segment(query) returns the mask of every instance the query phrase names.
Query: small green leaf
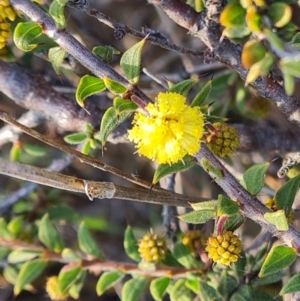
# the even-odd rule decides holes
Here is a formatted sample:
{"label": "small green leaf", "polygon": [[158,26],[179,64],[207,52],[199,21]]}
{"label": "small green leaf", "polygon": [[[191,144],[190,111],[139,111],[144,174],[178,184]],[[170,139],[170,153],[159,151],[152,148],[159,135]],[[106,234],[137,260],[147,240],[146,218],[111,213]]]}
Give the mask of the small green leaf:
{"label": "small green leaf", "polygon": [[237,289],[239,284],[237,280],[233,276],[229,275],[227,271],[223,270],[221,276],[220,281],[219,279],[218,291],[223,298],[225,299],[229,296]]}
{"label": "small green leaf", "polygon": [[106,87],[103,80],[100,79],[96,77],[88,75],[86,75],[81,78],[77,88],[76,91],[76,100],[78,104],[82,107],[84,107],[84,100],[88,97],[95,94],[99,93],[106,89]]}
{"label": "small green leaf", "polygon": [[151,281],[150,288],[150,292],[155,301],[159,301],[163,299],[164,294],[165,294],[168,287],[170,283],[171,279],[168,277],[160,277],[162,278],[157,278]]}
{"label": "small green leaf", "polygon": [[102,144],[104,146],[109,135],[116,127],[127,119],[132,113],[136,108],[136,107],[131,105],[131,102],[129,105],[131,109],[125,110],[126,108],[125,107],[121,108],[124,111],[117,110],[113,107],[107,109],[103,116],[101,121],[100,132],[100,137]]}
{"label": "small green leaf", "polygon": [[185,97],[187,96],[189,92],[192,87],[198,80],[196,79],[186,79],[188,80],[184,80],[176,84],[172,85],[172,86],[169,90],[169,92],[171,92],[175,93],[180,94]]}
{"label": "small green leaf", "polygon": [[18,295],[27,284],[29,284],[35,280],[43,271],[46,267],[47,263],[47,261],[42,259],[38,259],[34,260],[28,261],[22,265],[18,275],[16,281],[14,288],[14,295]]}
{"label": "small green leaf", "polygon": [[287,217],[290,214],[294,200],[300,184],[300,175],[297,176],[291,179],[286,183],[276,192],[275,199],[277,207],[277,209],[283,209]]}
{"label": "small green leaf", "polygon": [[224,215],[231,216],[238,214],[240,208],[238,203],[233,201],[233,200],[227,198],[222,195],[219,195],[218,200],[218,211],[217,215],[220,216]]}
{"label": "small green leaf", "polygon": [[69,287],[68,294],[74,299],[78,299],[79,297],[80,292],[84,284],[87,273],[87,271],[82,269],[80,274],[70,288]]}
{"label": "small green leaf", "polygon": [[201,165],[202,165],[204,170],[212,174],[212,176],[216,177],[217,179],[221,179],[223,178],[223,174],[221,170],[218,169],[210,163],[207,159],[203,158],[201,160]]}
{"label": "small green leaf", "polygon": [[191,254],[191,253],[187,248],[181,241],[178,241],[175,245],[172,253],[173,255],[180,264],[189,269],[190,268],[201,268],[203,265],[200,261],[196,260]]}
{"label": "small green leaf", "polygon": [[298,50],[300,50],[300,32],[299,32],[295,34],[292,39],[291,43],[294,48]]}
{"label": "small green leaf", "polygon": [[287,94],[287,95],[291,96],[294,92],[295,88],[295,81],[293,76],[285,72],[284,74],[283,72],[284,83],[284,87]]}
{"label": "small green leaf", "polygon": [[40,241],[48,248],[58,253],[61,252],[64,247],[64,243],[62,237],[51,221],[48,214],[45,214],[40,221],[38,225],[38,236]]}
{"label": "small green leaf", "polygon": [[170,297],[171,301],[179,301],[177,300],[184,301],[192,301],[193,299],[191,292],[185,285],[185,279],[179,279],[174,285],[171,290],[170,295]]}
{"label": "small green leaf", "polygon": [[144,39],[134,45],[125,52],[122,56],[120,61],[120,65],[124,72],[126,76],[126,77],[131,84],[135,85],[138,83],[140,75],[141,63],[141,59],[142,49],[144,45],[146,40]]}
{"label": "small green leaf", "polygon": [[220,24],[226,27],[240,27],[244,25],[246,25],[245,19],[246,15],[246,10],[238,3],[234,2],[227,5],[221,14],[220,19]]}
{"label": "small green leaf", "polygon": [[268,14],[275,27],[281,28],[282,27],[289,23],[292,17],[292,8],[288,5],[284,3],[280,2],[275,2],[270,5],[268,9]]}
{"label": "small green leaf", "polygon": [[198,94],[196,95],[191,104],[191,107],[200,106],[204,104],[209,95],[212,88],[212,80],[209,80],[202,88]]}
{"label": "small green leaf", "polygon": [[193,292],[198,295],[199,291],[199,279],[194,278],[192,279],[187,279],[185,283],[186,287],[188,288]]}
{"label": "small green leaf", "polygon": [[135,103],[129,100],[118,97],[115,97],[113,101],[113,105],[116,110],[117,114],[120,115],[123,113],[128,112],[132,113],[134,111],[138,108],[138,105]]}
{"label": "small green leaf", "polygon": [[193,157],[188,155],[186,155],[186,156],[176,163],[171,165],[169,164],[160,164],[156,170],[154,175],[153,178],[152,183],[155,184],[162,178],[170,174],[176,173],[190,168],[195,164],[195,161]]}
{"label": "small green leaf", "polygon": [[103,259],[104,255],[97,245],[95,241],[92,237],[89,231],[84,222],[81,222],[78,229],[78,242],[80,250],[91,256],[95,257],[96,258]]}
{"label": "small green leaf", "polygon": [[97,46],[93,48],[92,52],[99,57],[109,63],[112,61],[114,53],[115,54],[120,54],[120,52],[116,49],[110,46]]}
{"label": "small green leaf", "polygon": [[107,290],[121,280],[124,275],[125,274],[121,271],[117,270],[109,272],[104,272],[100,277],[97,283],[96,288],[97,295],[100,296]]}
{"label": "small green leaf", "polygon": [[82,259],[76,252],[71,249],[67,248],[64,248],[61,253],[62,258],[67,261],[72,262],[80,262]]}
{"label": "small green leaf", "polygon": [[289,293],[294,293],[300,291],[300,273],[299,273],[290,278],[288,282],[283,286],[279,294],[282,295]]}
{"label": "small green leaf", "polygon": [[103,77],[103,80],[106,87],[110,92],[117,95],[121,95],[127,92],[127,88],[122,85],[119,83],[107,77]]}
{"label": "small green leaf", "polygon": [[51,15],[54,20],[56,24],[59,29],[64,29],[66,26],[66,22],[64,14],[64,6],[67,4],[68,0],[54,0],[51,4],[49,10],[49,14]]}
{"label": "small green leaf", "polygon": [[123,287],[122,292],[122,296],[121,300],[124,301],[137,301],[145,289],[146,288],[147,280],[146,278],[142,277],[136,277],[126,282]]}
{"label": "small green leaf", "polygon": [[283,271],[281,271],[274,274],[271,274],[267,276],[260,278],[256,279],[253,283],[253,287],[265,286],[271,284],[278,282],[281,282],[284,277],[287,274]]}
{"label": "small green leaf", "polygon": [[231,39],[239,39],[247,36],[251,34],[251,30],[246,26],[241,26],[243,27],[227,27],[223,30],[222,35],[227,37]]}
{"label": "small green leaf", "polygon": [[130,226],[127,226],[124,236],[124,248],[127,255],[129,257],[133,260],[137,262],[140,262],[141,260],[140,253],[139,255],[138,248],[138,242]]}
{"label": "small green leaf", "polygon": [[70,134],[64,137],[64,141],[67,143],[74,145],[80,144],[84,142],[87,138],[87,134],[85,133],[72,133],[74,134]]}
{"label": "small green leaf", "polygon": [[211,210],[217,212],[218,201],[214,200],[210,201],[206,201],[197,203],[191,203],[192,208],[196,211],[201,210]]}
{"label": "small green leaf", "polygon": [[29,250],[19,249],[15,249],[9,254],[7,259],[8,263],[14,264],[22,262],[29,261],[33,259],[42,255],[42,251],[36,250]]}
{"label": "small green leaf", "polygon": [[233,231],[239,228],[246,220],[239,212],[238,214],[232,215],[228,217],[223,228],[225,230]]}
{"label": "small green leaf", "polygon": [[288,223],[287,219],[283,210],[279,210],[275,212],[269,212],[264,214],[264,218],[270,223],[276,226],[276,228],[280,231],[287,231],[288,229]]}
{"label": "small green leaf", "polygon": [[91,147],[90,139],[88,140],[86,140],[83,144],[81,150],[82,153],[86,155],[88,155],[90,153]]}
{"label": "small green leaf", "polygon": [[79,266],[69,265],[65,265],[61,270],[58,276],[58,287],[60,292],[63,293],[67,292],[68,290],[75,282],[80,276],[82,271],[83,271],[81,267]]}
{"label": "small green leaf", "polygon": [[8,231],[17,236],[23,232],[24,220],[23,216],[17,216],[13,218],[12,218],[8,224],[7,227]]}
{"label": "small green leaf", "polygon": [[0,218],[0,238],[3,238],[7,240],[12,240],[14,237],[13,233],[10,232],[7,227],[8,227],[6,222],[4,218]]}
{"label": "small green leaf", "polygon": [[40,44],[32,44],[32,41],[42,35],[42,29],[41,27],[38,23],[34,22],[30,22],[22,23],[24,22],[19,22],[16,27],[14,33],[13,39],[16,46],[21,50],[25,52],[28,52],[32,50],[38,46]]}
{"label": "small green leaf", "polygon": [[296,258],[297,257],[295,249],[292,248],[287,246],[276,246],[271,249],[266,258],[260,271],[258,276],[261,277],[276,273],[276,272],[280,271],[285,268],[292,264]]}
{"label": "small green leaf", "polygon": [[3,270],[3,275],[6,281],[11,284],[14,285],[16,282],[18,274],[19,271],[15,265],[6,265],[6,266]]}
{"label": "small green leaf", "polygon": [[200,224],[204,223],[213,218],[216,217],[217,213],[215,210],[196,210],[198,211],[194,211],[178,216],[179,219],[187,223],[196,224]]}
{"label": "small green leaf", "polygon": [[270,164],[268,163],[260,163],[262,164],[258,164],[254,165],[248,169],[245,173],[243,177],[243,182],[242,184],[251,194],[256,195],[260,192],[264,185],[264,180],[266,172]]}
{"label": "small green leaf", "polygon": [[262,18],[257,9],[253,4],[252,6],[251,6],[247,8],[246,21],[249,29],[253,32],[259,32],[261,31],[262,23]]}
{"label": "small green leaf", "polygon": [[255,289],[252,287],[248,285],[242,285],[239,289],[239,290],[234,293],[230,299],[230,301],[253,301],[251,300],[260,301],[274,301],[274,298],[265,292],[256,288]]}
{"label": "small green leaf", "polygon": [[246,42],[243,48],[241,59],[242,63],[245,68],[249,68],[249,67],[263,59],[267,51],[263,44],[259,41],[253,40],[249,40],[251,41]]}
{"label": "small green leaf", "polygon": [[53,47],[49,49],[48,53],[48,57],[56,73],[57,74],[59,75],[60,73],[61,67],[66,55],[66,52],[60,47]]}
{"label": "small green leaf", "polygon": [[11,150],[10,151],[10,156],[9,156],[11,161],[20,161],[21,151],[21,149],[19,143],[14,143],[12,146]]}
{"label": "small green leaf", "polygon": [[299,78],[300,76],[300,72],[299,68],[300,66],[300,62],[292,59],[287,58],[279,60],[281,61],[279,65],[283,73],[286,73],[294,76]]}
{"label": "small green leaf", "polygon": [[[199,281],[199,295],[201,299],[201,301],[219,300],[222,300],[215,289],[211,286],[207,284],[207,283],[203,281]],[[223,295],[222,297],[224,297]]]}
{"label": "small green leaf", "polygon": [[35,157],[41,157],[47,155],[47,150],[43,147],[26,143],[24,143],[23,146],[24,151],[28,154]]}

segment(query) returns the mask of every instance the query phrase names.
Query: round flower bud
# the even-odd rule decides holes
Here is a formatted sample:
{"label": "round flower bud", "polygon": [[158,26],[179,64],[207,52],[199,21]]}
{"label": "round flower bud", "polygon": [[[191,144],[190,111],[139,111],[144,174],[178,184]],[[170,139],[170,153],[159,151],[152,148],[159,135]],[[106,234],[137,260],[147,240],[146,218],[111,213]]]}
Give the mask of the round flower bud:
{"label": "round flower bud", "polygon": [[167,249],[166,242],[163,238],[158,236],[157,234],[150,232],[150,233],[146,235],[140,240],[139,245],[138,251],[142,259],[147,262],[156,264],[165,259]]}
{"label": "round flower bud", "polygon": [[187,232],[186,232],[184,236],[182,238],[182,242],[188,249],[192,255],[192,256],[197,257],[198,253],[197,251],[202,248],[203,249],[205,245],[207,238],[205,234],[200,230],[192,230]]}
{"label": "round flower bud", "polygon": [[238,260],[238,255],[242,252],[241,242],[239,238],[234,234],[230,231],[225,231],[223,234],[216,236],[209,237],[207,243],[206,249],[205,249],[208,253],[208,257],[216,263],[220,265],[224,265],[228,266]]}
{"label": "round flower bud", "polygon": [[210,150],[216,155],[218,155],[222,157],[233,155],[236,148],[239,146],[240,140],[238,133],[238,131],[234,128],[224,123],[214,123],[213,125],[215,129],[215,131],[206,136],[207,145]]}
{"label": "round flower bud", "polygon": [[48,279],[46,283],[46,291],[48,294],[50,299],[55,301],[56,300],[65,300],[69,297],[68,293],[61,293],[58,286],[58,278],[57,276],[53,276],[49,278]]}

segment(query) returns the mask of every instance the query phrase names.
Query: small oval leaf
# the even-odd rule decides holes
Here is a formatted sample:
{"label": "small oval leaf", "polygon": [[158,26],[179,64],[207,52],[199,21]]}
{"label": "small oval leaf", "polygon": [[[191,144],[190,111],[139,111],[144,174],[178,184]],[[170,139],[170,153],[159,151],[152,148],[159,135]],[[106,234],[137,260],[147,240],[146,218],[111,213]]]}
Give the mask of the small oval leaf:
{"label": "small oval leaf", "polygon": [[68,135],[64,137],[64,141],[67,143],[74,145],[80,144],[84,142],[87,138],[87,134],[85,133],[74,133],[69,135]]}
{"label": "small oval leaf", "polygon": [[196,95],[191,104],[191,107],[198,106],[200,106],[204,104],[209,95],[212,88],[212,80],[209,80],[202,88],[198,94]]}
{"label": "small oval leaf", "polygon": [[140,253],[139,255],[138,248],[138,242],[130,226],[127,226],[124,236],[124,248],[127,255],[129,257],[133,260],[137,262],[140,262],[141,260]]}
{"label": "small oval leaf", "polygon": [[276,192],[275,199],[277,207],[277,209],[283,209],[287,217],[290,214],[295,197],[300,185],[300,175],[297,176],[291,179],[286,183]]}
{"label": "small oval leaf", "polygon": [[199,268],[203,267],[203,264],[199,261],[194,258],[191,254],[191,253],[185,245],[180,241],[178,241],[174,246],[172,254],[180,264],[189,269],[194,268]]}
{"label": "small oval leaf", "polygon": [[120,52],[116,49],[111,46],[97,46],[93,48],[92,52],[99,57],[109,63],[112,61],[114,53],[115,54],[120,54]]}
{"label": "small oval leaf", "polygon": [[95,241],[92,237],[87,227],[86,227],[84,222],[81,222],[78,229],[78,242],[80,250],[91,256],[95,257],[96,258],[103,259],[104,255],[97,245]]}
{"label": "small oval leaf", "polygon": [[28,154],[35,157],[41,157],[46,155],[47,153],[46,149],[43,147],[26,143],[24,143],[23,146],[24,151]]}
{"label": "small oval leaf", "polygon": [[276,228],[280,231],[287,231],[288,229],[288,223],[287,219],[283,210],[279,210],[275,212],[269,212],[264,214],[265,219],[270,223],[276,226]]}
{"label": "small oval leaf", "polygon": [[162,278],[158,278],[151,281],[150,288],[150,292],[155,301],[161,301],[170,283],[171,279],[168,277],[160,277]]}
{"label": "small oval leaf", "polygon": [[220,19],[220,24],[226,27],[240,27],[244,25],[246,25],[245,19],[246,15],[246,10],[238,3],[233,2],[227,5],[221,14]]}
{"label": "small oval leaf", "polygon": [[15,29],[13,38],[14,42],[19,49],[25,52],[31,51],[32,50],[38,46],[38,44],[32,44],[32,41],[42,35],[42,29],[41,27],[38,23],[34,22],[27,22],[25,23],[19,22],[16,27]]}
{"label": "small oval leaf", "polygon": [[296,258],[297,257],[295,249],[292,248],[287,246],[276,246],[271,249],[266,258],[260,271],[258,276],[261,277],[276,273],[276,272],[280,271],[285,268],[292,264]]}
{"label": "small oval leaf", "polygon": [[22,265],[18,275],[16,281],[14,288],[14,295],[18,295],[27,284],[29,284],[37,278],[43,271],[46,267],[47,263],[47,261],[42,259],[38,259],[34,260],[28,261]]}
{"label": "small oval leaf", "polygon": [[186,286],[185,283],[186,280],[184,279],[179,279],[174,285],[171,290],[170,295],[170,297],[171,301],[179,301],[177,300],[186,301],[192,301],[193,299],[191,292]]}
{"label": "small oval leaf", "polygon": [[215,210],[197,210],[199,211],[194,211],[178,216],[179,219],[187,223],[196,224],[200,224],[204,223],[213,218],[216,217],[217,213]]}
{"label": "small oval leaf", "polygon": [[171,165],[169,164],[160,164],[156,170],[153,178],[152,183],[155,184],[162,178],[170,174],[176,173],[190,168],[195,164],[195,161],[193,157],[188,155],[186,155],[186,156],[176,163]]}
{"label": "small oval leaf", "polygon": [[292,17],[292,9],[288,4],[281,2],[275,2],[270,5],[268,9],[268,14],[275,27],[281,28],[289,23]]}
{"label": "small oval leaf", "polygon": [[97,283],[96,288],[97,295],[100,296],[107,290],[121,280],[124,275],[125,274],[121,271],[117,270],[116,271],[106,272],[103,273],[100,277]]}
{"label": "small oval leaf", "polygon": [[147,279],[142,277],[136,277],[126,282],[123,287],[122,292],[122,296],[121,300],[124,301],[137,301],[140,296],[143,292],[146,287],[147,281]]}
{"label": "small oval leaf", "polygon": [[270,164],[268,163],[260,163],[262,164],[257,164],[249,168],[245,173],[243,177],[243,185],[251,194],[256,195],[260,192],[264,185],[264,180],[266,172]]}
{"label": "small oval leaf", "polygon": [[80,276],[81,272],[83,271],[81,267],[79,266],[73,266],[69,265],[63,267],[58,276],[58,284],[59,290],[61,293],[65,293],[75,282]]}
{"label": "small oval leaf", "polygon": [[29,261],[37,257],[41,256],[42,252],[43,251],[35,250],[28,250],[20,249],[16,249],[11,252],[10,253],[7,258],[8,263],[14,264],[22,262]]}
{"label": "small oval leaf", "polygon": [[145,43],[145,39],[144,39],[134,45],[125,52],[122,56],[120,61],[120,65],[124,72],[126,76],[126,77],[131,84],[135,85],[138,83],[140,75],[141,63],[141,59],[142,49]]}
{"label": "small oval leaf", "polygon": [[45,214],[40,221],[38,225],[38,237],[41,242],[48,248],[58,253],[61,252],[64,247],[64,243],[61,235],[50,220],[49,215]]}
{"label": "small oval leaf", "polygon": [[283,286],[279,294],[282,295],[289,293],[294,293],[300,291],[300,273],[299,273],[290,278],[288,282]]}
{"label": "small oval leaf", "polygon": [[196,211],[199,210],[212,210],[216,212],[217,212],[218,201],[214,200],[210,201],[208,201],[196,203],[191,203],[192,208]]}
{"label": "small oval leaf", "polygon": [[122,85],[119,83],[109,78],[105,77],[103,77],[103,80],[106,87],[110,92],[117,95],[121,95],[127,92],[127,88]]}
{"label": "small oval leaf", "polygon": [[68,1],[69,0],[54,0],[51,4],[49,10],[49,14],[51,15],[54,20],[56,24],[59,29],[62,29],[66,27],[66,22],[64,14],[64,7]]}
{"label": "small oval leaf", "polygon": [[197,79],[187,79],[173,85],[172,86],[169,90],[169,92],[173,92],[179,94],[180,94],[185,97],[189,94],[188,93],[192,87],[197,81]]}
{"label": "small oval leaf", "polygon": [[48,53],[48,57],[51,63],[53,68],[58,75],[60,74],[61,66],[65,58],[66,54],[66,52],[60,47],[53,47],[49,49]]}
{"label": "small oval leaf", "polygon": [[76,91],[76,100],[78,104],[82,107],[84,107],[84,100],[88,97],[95,94],[99,93],[106,89],[106,87],[103,80],[100,79],[96,77],[88,75],[86,75],[81,78],[77,88]]}

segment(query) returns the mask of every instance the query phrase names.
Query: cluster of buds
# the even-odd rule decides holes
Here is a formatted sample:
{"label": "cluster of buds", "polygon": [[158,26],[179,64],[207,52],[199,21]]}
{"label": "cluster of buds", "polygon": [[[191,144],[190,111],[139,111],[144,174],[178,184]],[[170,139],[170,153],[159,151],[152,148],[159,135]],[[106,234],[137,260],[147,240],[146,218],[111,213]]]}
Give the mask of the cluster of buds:
{"label": "cluster of buds", "polygon": [[10,4],[8,0],[0,0],[0,49],[4,48],[6,42],[9,38],[11,34],[10,33],[10,23],[7,21],[14,21],[16,17],[16,13],[15,11]]}
{"label": "cluster of buds", "polygon": [[223,157],[233,155],[235,150],[239,145],[240,141],[238,133],[236,129],[224,123],[219,123],[219,122],[213,124],[213,129],[210,133],[210,134],[206,136],[207,145],[210,150],[216,155]]}
{"label": "cluster of buds", "polygon": [[147,234],[140,240],[139,245],[138,251],[141,257],[145,262],[152,263],[156,264],[165,259],[167,249],[166,242],[163,238],[158,236],[157,234],[151,232]]}
{"label": "cluster of buds", "polygon": [[46,291],[48,294],[50,299],[54,301],[59,300],[65,300],[69,297],[68,293],[61,293],[58,286],[58,277],[56,276],[50,276],[52,277],[48,278],[46,285]]}
{"label": "cluster of buds", "polygon": [[182,238],[182,243],[185,245],[192,255],[192,256],[196,257],[198,256],[198,252],[200,249],[204,249],[204,247],[206,243],[207,238],[205,234],[200,230],[190,230],[192,231],[187,231],[183,237]]}
{"label": "cluster of buds", "polygon": [[242,250],[241,244],[241,240],[235,235],[230,231],[226,231],[222,234],[215,236],[209,237],[207,244],[206,250],[208,253],[208,257],[216,263],[220,265],[224,265],[229,266],[233,263],[237,262],[240,254]]}

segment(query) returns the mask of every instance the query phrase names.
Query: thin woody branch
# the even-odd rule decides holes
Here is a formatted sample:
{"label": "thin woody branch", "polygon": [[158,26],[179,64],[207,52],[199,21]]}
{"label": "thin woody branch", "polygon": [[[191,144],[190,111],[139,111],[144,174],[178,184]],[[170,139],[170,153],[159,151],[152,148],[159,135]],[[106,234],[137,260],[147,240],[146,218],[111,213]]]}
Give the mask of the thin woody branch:
{"label": "thin woody branch", "polygon": [[[243,67],[241,63],[241,46],[231,43],[227,38],[221,39],[221,29],[218,22],[220,14],[223,8],[225,1],[212,0],[206,1],[206,9],[200,13],[196,13],[193,8],[185,4],[179,0],[150,0],[148,2],[157,6],[163,10],[172,20],[181,26],[189,30],[192,35],[202,40],[211,52],[213,58],[231,68],[237,72],[244,81],[249,71]],[[300,126],[300,103],[293,97],[287,95],[283,87],[270,75],[266,78],[259,78],[251,84],[257,91],[260,96],[270,99],[287,117],[289,121]]]}
{"label": "thin woody branch", "polygon": [[199,202],[204,201],[204,199],[190,198],[186,196],[170,192],[159,192],[138,188],[131,188],[118,185],[108,182],[98,182],[81,179],[75,177],[64,175],[60,173],[16,162],[13,162],[0,158],[0,174],[2,174],[52,187],[69,191],[87,194],[91,201],[95,198],[104,199],[102,198],[110,199],[114,198],[155,204],[179,206],[190,207],[190,202]]}
{"label": "thin woody branch", "polygon": [[248,218],[252,220],[260,225],[267,231],[271,233],[276,236],[289,246],[295,248],[299,256],[300,254],[300,232],[294,226],[290,225],[288,231],[280,231],[273,225],[266,221],[264,214],[271,211],[267,207],[262,204],[257,198],[249,193],[231,174],[221,163],[208,149],[204,144],[196,156],[198,162],[202,167],[201,160],[203,158],[208,160],[210,164],[220,171],[223,177],[219,178],[210,170],[206,170],[208,173],[214,180],[224,191],[230,198],[240,204],[240,210],[243,215]]}
{"label": "thin woody branch", "polygon": [[14,7],[25,15],[31,20],[42,25],[43,32],[56,42],[60,47],[71,55],[95,75],[101,78],[106,77],[111,79],[121,84],[127,88],[132,95],[136,95],[144,101],[149,103],[150,99],[137,87],[134,87],[124,78],[120,75],[108,64],[103,60],[95,55],[89,50],[75,39],[72,35],[65,30],[59,30],[51,17],[42,11],[39,7],[29,0],[10,0],[10,2]]}
{"label": "thin woody branch", "polygon": [[[190,269],[179,267],[161,267],[157,266],[156,269],[151,271],[147,270],[140,269],[137,264],[133,264],[113,261],[109,261],[97,259],[88,259],[82,258],[81,262],[79,263],[81,267],[85,269],[94,274],[99,275],[101,272],[106,271],[120,270],[125,273],[132,274],[137,274],[142,275],[148,277],[159,277],[166,276],[171,277],[175,279],[186,276],[186,273],[205,273],[203,269],[195,268]],[[70,261],[64,258],[59,254],[47,249],[37,245],[26,243],[22,241],[16,240],[6,240],[0,237],[0,246],[11,248],[15,248],[23,250],[33,250],[42,252],[40,258],[49,260],[50,261],[58,262],[69,265]]]}

